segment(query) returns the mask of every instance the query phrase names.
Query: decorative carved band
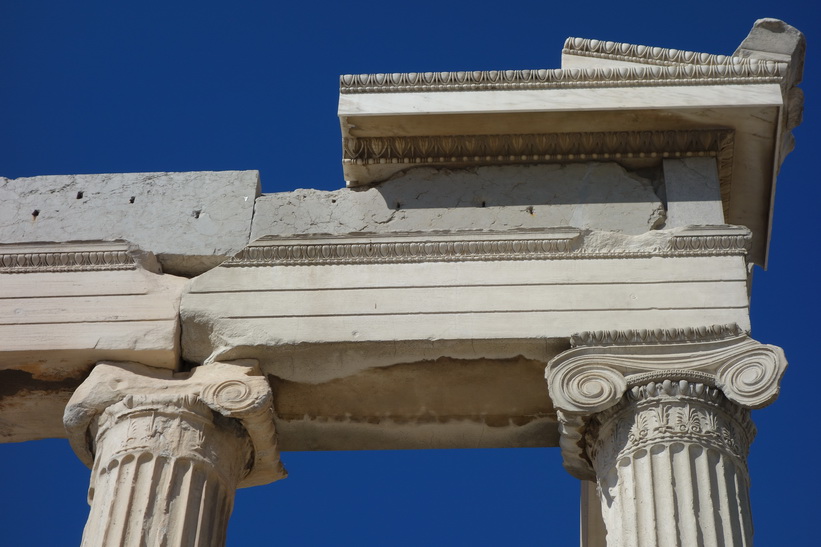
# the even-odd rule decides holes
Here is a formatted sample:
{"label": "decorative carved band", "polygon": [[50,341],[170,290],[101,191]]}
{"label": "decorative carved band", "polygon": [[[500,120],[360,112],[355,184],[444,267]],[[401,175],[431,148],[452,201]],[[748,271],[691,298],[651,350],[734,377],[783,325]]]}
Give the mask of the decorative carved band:
{"label": "decorative carved band", "polygon": [[750,444],[756,435],[756,429],[751,419],[749,410],[730,403],[719,389],[708,385],[684,381],[672,382],[668,380],[660,383],[651,382],[645,385],[633,387],[619,404],[595,416],[588,425],[584,435],[588,456],[599,476],[604,476],[623,458],[636,451],[650,449],[653,445],[673,443],[694,444],[704,448],[716,450],[732,459],[737,467],[746,475],[746,459]]}
{"label": "decorative carved band", "polygon": [[459,261],[530,260],[554,258],[572,254],[574,237],[562,238],[518,238],[487,240],[469,239],[453,241],[433,241],[421,239],[406,241],[380,242],[377,236],[371,241],[364,242],[326,243],[282,243],[272,242],[267,245],[249,246],[233,258],[223,263],[222,266],[313,265],[346,264],[397,263]]}
{"label": "decorative carved band", "polygon": [[375,74],[345,75],[340,76],[340,92],[344,94],[367,93],[512,90],[525,90],[563,88],[616,87],[635,86],[662,86],[782,83],[786,72],[786,65],[782,63],[764,62],[758,63],[724,64],[706,65],[684,64],[668,66],[575,68],[569,69],[509,70]]}
{"label": "decorative carved band", "polygon": [[600,58],[618,61],[633,62],[668,66],[684,64],[705,65],[746,65],[767,63],[778,64],[784,64],[776,61],[711,54],[680,50],[608,41],[570,37],[565,42],[563,49],[563,54],[575,55]]}
{"label": "decorative carved band", "polygon": [[89,250],[3,253],[0,247],[0,273],[26,273],[49,272],[90,271],[130,270],[137,269],[137,264],[128,252],[124,249]]}
{"label": "decorative carved band", "polygon": [[701,156],[713,156],[730,161],[732,157],[733,135],[732,130],[684,130],[680,131],[620,131],[606,132],[496,135],[466,135],[386,137],[344,137],[343,142],[343,163],[357,165],[396,163],[417,164],[421,163],[500,162],[566,161],[603,160],[629,158],[659,158]]}
{"label": "decorative carved band", "polygon": [[596,331],[585,331],[571,336],[571,347],[653,344],[714,341],[740,336],[745,332],[736,324],[732,324],[705,326],[693,328],[642,329]]}
{"label": "decorative carved band", "polygon": [[261,238],[221,265],[221,267],[237,267],[398,263],[580,259],[611,258],[647,258],[659,256],[745,256],[749,248],[750,236],[749,230],[730,227],[724,229],[712,228],[703,233],[698,229],[672,234],[666,244],[654,250],[640,251],[626,249],[590,250],[584,248],[581,232],[574,229],[557,229],[552,233],[542,235],[489,233],[483,238],[474,233],[446,237],[432,234],[427,239],[419,234],[370,234],[356,237],[286,240],[275,238]]}

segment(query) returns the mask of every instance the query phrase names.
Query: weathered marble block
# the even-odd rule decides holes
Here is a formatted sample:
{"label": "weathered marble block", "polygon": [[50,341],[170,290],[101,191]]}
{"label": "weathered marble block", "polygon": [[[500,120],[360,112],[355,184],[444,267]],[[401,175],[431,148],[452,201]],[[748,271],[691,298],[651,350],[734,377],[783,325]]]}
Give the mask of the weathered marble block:
{"label": "weathered marble block", "polygon": [[153,173],[46,176],[11,179],[0,178],[0,239],[3,243],[58,242],[123,239],[157,256],[165,272],[185,276],[197,275],[217,265],[243,248],[248,243],[255,198],[261,193],[258,171],[226,171],[221,172]]}
{"label": "weathered marble block", "polygon": [[616,163],[594,163],[481,167],[470,169],[415,168],[395,176],[387,182],[365,189],[344,189],[331,192],[308,190],[262,195],[257,201],[251,240],[268,235],[290,236],[296,234],[340,234],[358,232],[386,233],[415,231],[426,232],[461,230],[493,230],[498,231],[562,226],[640,234],[663,224],[665,219],[664,206],[654,190],[654,181],[627,171]]}

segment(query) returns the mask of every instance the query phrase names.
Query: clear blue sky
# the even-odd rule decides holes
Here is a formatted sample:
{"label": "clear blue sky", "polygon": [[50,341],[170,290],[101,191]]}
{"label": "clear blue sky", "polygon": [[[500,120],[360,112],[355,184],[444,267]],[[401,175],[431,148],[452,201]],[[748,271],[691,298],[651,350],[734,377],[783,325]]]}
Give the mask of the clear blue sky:
{"label": "clear blue sky", "polygon": [[[0,3],[0,176],[126,172],[259,169],[265,193],[301,188],[342,188],[340,134],[336,111],[339,74],[477,69],[558,68],[564,38],[578,36],[730,55],[758,17],[782,18],[807,33],[809,48],[803,88],[808,98],[804,124],[796,132],[798,147],[787,159],[779,179],[769,271],[756,270],[752,299],[753,337],[785,348],[790,364],[778,403],[753,415],[760,430],[750,460],[757,546],[804,546],[817,544],[819,508],[813,477],[821,448],[816,431],[818,307],[816,221],[821,188],[813,162],[819,147],[817,3],[812,1],[579,2],[519,1],[492,3],[429,1],[401,2],[275,2],[151,1],[132,2],[7,0]],[[562,468],[556,449],[283,454],[290,478],[272,485],[239,491],[229,534],[229,545],[568,545],[578,545],[578,484]],[[85,519],[88,473],[62,440],[0,446],[0,544],[15,547],[77,545]]]}

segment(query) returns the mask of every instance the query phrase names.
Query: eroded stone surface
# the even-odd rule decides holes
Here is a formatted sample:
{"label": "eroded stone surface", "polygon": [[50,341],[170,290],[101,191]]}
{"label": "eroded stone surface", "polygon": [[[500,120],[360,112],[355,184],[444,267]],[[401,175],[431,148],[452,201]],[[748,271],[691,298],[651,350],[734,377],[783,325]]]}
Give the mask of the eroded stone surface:
{"label": "eroded stone surface", "polygon": [[255,197],[260,193],[257,171],[226,171],[222,172],[151,173],[50,176],[9,179],[0,178],[0,241],[7,243],[126,239],[138,247],[156,255],[166,273],[193,276],[212,268],[244,247],[248,242]]}
{"label": "eroded stone surface", "polygon": [[67,404],[64,418],[70,441],[77,454],[92,470],[88,499],[91,509],[82,542],[82,546],[190,545],[200,547],[224,545],[228,519],[232,510],[235,488],[272,482],[286,476],[279,459],[272,416],[272,399],[270,387],[252,361],[232,363],[213,363],[189,373],[175,373],[134,363],[99,363]]}
{"label": "eroded stone surface", "polygon": [[719,179],[715,159],[708,157],[693,157],[695,158],[669,159],[662,160],[663,166],[667,206],[667,221],[665,227],[670,228],[692,225],[720,225],[725,223],[722,205]]}
{"label": "eroded stone surface", "polygon": [[789,63],[790,67],[791,84],[796,85],[801,82],[803,75],[804,59],[806,48],[806,41],[804,36],[799,30],[783,21],[772,18],[764,18],[756,21],[748,36],[744,39],[733,55],[738,57],[773,60]]}
{"label": "eroded stone surface", "polygon": [[664,220],[664,209],[651,181],[628,172],[614,162],[581,164],[482,167],[474,169],[454,170],[428,168],[412,169],[380,185],[363,190],[342,189],[337,191],[297,190],[293,192],[262,195],[258,200],[251,238],[274,235],[367,232],[478,230],[505,230],[567,226],[640,234],[659,226]]}

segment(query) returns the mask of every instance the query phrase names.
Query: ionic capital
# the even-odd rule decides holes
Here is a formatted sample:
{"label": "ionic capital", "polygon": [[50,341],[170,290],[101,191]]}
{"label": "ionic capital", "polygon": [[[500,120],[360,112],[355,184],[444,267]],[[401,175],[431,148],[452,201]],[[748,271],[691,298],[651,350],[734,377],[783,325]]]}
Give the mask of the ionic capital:
{"label": "ionic capital", "polygon": [[761,344],[750,338],[734,324],[708,327],[673,329],[586,332],[571,337],[572,348],[551,360],[545,373],[552,402],[559,415],[562,438],[561,443],[566,467],[577,477],[590,479],[593,475],[583,437],[586,422],[592,416],[616,405],[634,387],[682,381],[718,389],[730,401],[743,409],[761,408],[773,402],[778,396],[780,382],[787,364],[783,351],[779,347]]}
{"label": "ionic capital", "polygon": [[89,468],[94,464],[96,432],[127,414],[146,413],[171,416],[177,413],[200,415],[207,421],[215,415],[237,420],[248,435],[252,448],[247,472],[240,478],[238,486],[243,487],[266,484],[284,477],[285,473],[280,461],[273,418],[272,393],[267,381],[254,360],[241,360],[230,362],[216,362],[194,368],[191,372],[180,373],[129,362],[100,362],[76,391],[66,407],[64,419],[69,441],[76,454]]}

